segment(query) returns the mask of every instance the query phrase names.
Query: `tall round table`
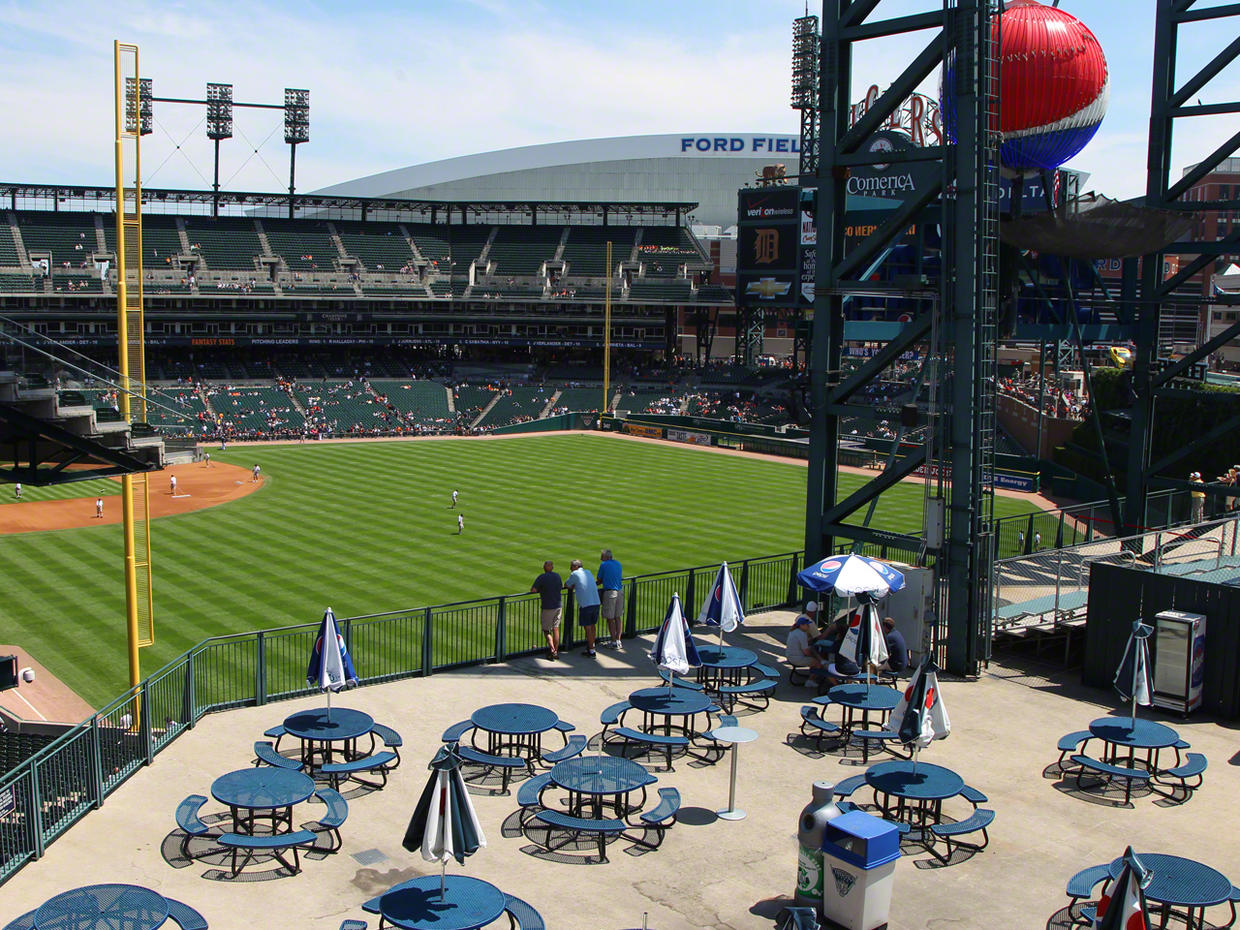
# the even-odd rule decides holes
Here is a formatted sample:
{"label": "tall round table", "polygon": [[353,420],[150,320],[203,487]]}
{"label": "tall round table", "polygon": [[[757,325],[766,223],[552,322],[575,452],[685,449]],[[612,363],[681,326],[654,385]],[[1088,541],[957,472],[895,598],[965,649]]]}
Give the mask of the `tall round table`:
{"label": "tall round table", "polygon": [[1135,766],[1137,750],[1145,750],[1145,756],[1142,760],[1149,771],[1157,773],[1159,751],[1164,748],[1173,747],[1179,740],[1179,733],[1165,724],[1143,718],[1115,717],[1108,716],[1093,720],[1089,725],[1090,735],[1107,744],[1108,750],[1105,754],[1105,761],[1115,761],[1123,759],[1129,767]]}
{"label": "tall round table", "polygon": [[332,707],[300,711],[291,715],[284,720],[283,724],[288,735],[301,740],[303,761],[310,771],[314,771],[315,746],[320,743],[319,755],[323,763],[332,762],[335,743],[344,743],[342,750],[346,759],[357,757],[356,742],[358,738],[371,732],[374,722],[370,714],[350,708]]}
{"label": "tall round table", "polygon": [[720,645],[704,645],[698,644],[698,654],[702,663],[697,674],[698,681],[708,690],[717,691],[720,686],[742,684],[741,677],[745,669],[749,668],[757,662],[757,653],[743,647]]}
{"label": "tall round table", "polygon": [[[878,794],[897,799],[895,819],[904,820],[904,813],[908,812],[907,822],[912,826],[925,827],[940,821],[942,801],[960,794],[965,786],[963,778],[952,770],[931,763],[896,760],[875,764],[865,772],[865,782]],[[891,812],[890,803],[885,800],[878,803],[886,816]]]}
{"label": "tall round table", "polygon": [[505,703],[486,706],[475,711],[470,717],[476,732],[480,730],[487,733],[488,741],[487,751],[493,755],[512,754],[535,760],[541,758],[541,734],[555,728],[559,721],[558,715],[549,709],[537,705],[522,703]]}
{"label": "tall round table", "polygon": [[500,889],[490,883],[470,876],[456,875],[443,876],[443,893],[441,893],[441,876],[429,875],[414,879],[382,895],[379,901],[381,920],[404,930],[477,930],[498,919],[506,910],[506,897]]}
{"label": "tall round table", "polygon": [[216,800],[228,806],[233,814],[234,830],[253,833],[255,819],[260,813],[271,818],[273,834],[282,823],[292,830],[292,807],[314,795],[315,783],[311,777],[299,771],[268,766],[261,766],[233,771],[219,777],[211,785],[211,794]]}
{"label": "tall round table", "polygon": [[74,889],[59,894],[49,899],[35,911],[33,920],[36,930],[79,930],[83,928],[125,928],[129,930],[153,930],[166,922],[169,912],[169,903],[160,893],[140,886],[124,884],[98,884]]}
{"label": "tall round table", "polygon": [[713,729],[710,735],[714,740],[731,745],[731,759],[728,808],[716,811],[718,817],[725,820],[741,820],[747,816],[744,810],[736,808],[735,803],[738,752],[739,744],[756,740],[759,734],[751,729],[739,726],[726,726]]}
{"label": "tall round table", "polygon": [[[1197,916],[1197,926],[1204,926],[1204,911],[1208,907],[1228,902],[1233,885],[1226,876],[1209,866],[1191,859],[1165,854],[1137,852],[1137,858],[1151,873],[1150,883],[1143,889],[1147,900],[1170,907],[1179,906],[1187,908],[1187,923],[1189,930],[1194,927],[1194,912]],[[1117,879],[1124,868],[1121,856],[1110,863],[1108,869],[1112,880]]]}

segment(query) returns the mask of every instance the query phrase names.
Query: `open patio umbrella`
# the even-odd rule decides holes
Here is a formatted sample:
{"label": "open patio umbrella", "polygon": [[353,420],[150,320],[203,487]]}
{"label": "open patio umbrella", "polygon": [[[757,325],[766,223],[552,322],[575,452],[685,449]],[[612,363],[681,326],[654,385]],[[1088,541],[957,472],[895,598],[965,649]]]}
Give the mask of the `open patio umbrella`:
{"label": "open patio umbrella", "polygon": [[915,767],[918,752],[937,739],[944,739],[950,734],[951,725],[937,682],[937,666],[928,652],[922,660],[890,717],[888,726],[890,730],[898,734],[901,743],[911,748]]}
{"label": "open patio umbrella", "polygon": [[892,592],[901,590],[906,584],[903,574],[884,562],[853,553],[828,557],[802,570],[797,576],[798,582],[803,586],[818,592],[846,597],[853,597],[862,593],[872,594],[875,599],[880,599]]}
{"label": "open patio umbrella", "polygon": [[1114,679],[1114,685],[1123,697],[1132,701],[1132,720],[1135,725],[1137,704],[1152,706],[1152,689],[1150,674],[1148,648],[1148,640],[1153,631],[1151,626],[1135,621],[1126,645],[1124,654]]}
{"label": "open patio umbrella", "polygon": [[740,596],[732,579],[727,563],[723,562],[718,571],[715,581],[702,605],[697,622],[718,627],[721,646],[723,632],[732,632],[745,621],[744,611]]}
{"label": "open patio umbrella", "polygon": [[439,861],[441,865],[441,896],[443,892],[447,861],[454,859],[463,866],[465,858],[487,844],[460,771],[461,760],[452,747],[446,746],[439,750],[429,765],[432,774],[420,797],[406,831],[402,844],[409,852],[419,852],[426,861]]}
{"label": "open patio umbrella", "polygon": [[1113,884],[1098,902],[1093,930],[1149,930],[1150,925],[1147,905],[1143,889],[1150,882],[1151,874],[1134,852],[1130,845],[1123,855],[1123,868]]}
{"label": "open patio umbrella", "polygon": [[682,612],[681,605],[678,593],[674,593],[664,620],[650,654],[651,658],[659,668],[669,670],[669,693],[673,685],[675,673],[686,674],[690,668],[700,667],[702,663]]}
{"label": "open patio umbrella", "polygon": [[330,606],[325,612],[319,634],[315,641],[307,670],[307,682],[327,693],[329,720],[331,707],[331,694],[348,686],[357,684],[357,676],[343,638],[339,632],[333,612]]}
{"label": "open patio umbrella", "polygon": [[867,674],[876,669],[888,659],[885,636],[879,621],[876,609],[870,595],[863,593],[858,595],[862,602],[861,609],[852,619],[840,646],[841,653],[850,658]]}

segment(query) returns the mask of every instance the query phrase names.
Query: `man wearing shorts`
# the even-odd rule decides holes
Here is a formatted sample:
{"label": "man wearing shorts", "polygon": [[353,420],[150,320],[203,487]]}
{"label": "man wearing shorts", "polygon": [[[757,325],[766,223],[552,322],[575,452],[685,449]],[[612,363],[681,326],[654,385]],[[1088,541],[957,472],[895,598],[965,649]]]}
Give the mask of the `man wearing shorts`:
{"label": "man wearing shorts", "polygon": [[583,566],[581,560],[574,559],[571,564],[571,573],[567,580],[567,587],[572,588],[578,607],[578,624],[585,631],[586,641],[586,648],[584,655],[588,657],[596,657],[595,644],[596,626],[600,611],[600,598],[595,579]]}
{"label": "man wearing shorts", "polygon": [[622,649],[621,634],[621,620],[623,612],[622,581],[622,570],[621,563],[614,559],[610,549],[604,549],[600,555],[600,564],[597,574],[597,581],[602,590],[601,599],[601,616],[607,621],[611,638],[607,641],[602,641],[601,645],[617,649]]}
{"label": "man wearing shorts", "polygon": [[549,560],[543,564],[543,573],[536,578],[531,588],[531,593],[539,593],[541,610],[540,617],[542,631],[547,641],[550,659],[555,660],[559,658],[559,626],[561,618],[563,582],[560,575],[553,571],[553,562]]}
{"label": "man wearing shorts", "polygon": [[169,475],[170,485],[170,494],[175,496],[177,488],[177,480],[175,475]]}

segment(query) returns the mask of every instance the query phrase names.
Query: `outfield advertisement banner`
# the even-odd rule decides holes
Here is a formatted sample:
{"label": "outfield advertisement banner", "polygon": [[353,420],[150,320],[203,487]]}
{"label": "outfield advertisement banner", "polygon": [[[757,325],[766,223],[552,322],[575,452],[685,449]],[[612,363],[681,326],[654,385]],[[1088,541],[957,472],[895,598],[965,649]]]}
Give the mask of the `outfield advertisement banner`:
{"label": "outfield advertisement banner", "polygon": [[[991,484],[996,488],[1000,488],[1032,493],[1039,491],[1039,475],[1035,473],[1018,472],[1020,473],[996,471],[986,483]],[[927,472],[927,466],[921,466],[913,471],[914,476],[923,477]],[[939,469],[932,464],[928,469],[932,476],[937,477]]]}
{"label": "outfield advertisement banner", "polygon": [[667,438],[674,441],[707,446],[712,445],[711,437],[707,434],[694,431],[675,429],[668,428],[667,431]]}
{"label": "outfield advertisement banner", "polygon": [[663,430],[662,428],[629,423],[624,424],[624,431],[630,434],[647,438],[659,439],[663,438]]}

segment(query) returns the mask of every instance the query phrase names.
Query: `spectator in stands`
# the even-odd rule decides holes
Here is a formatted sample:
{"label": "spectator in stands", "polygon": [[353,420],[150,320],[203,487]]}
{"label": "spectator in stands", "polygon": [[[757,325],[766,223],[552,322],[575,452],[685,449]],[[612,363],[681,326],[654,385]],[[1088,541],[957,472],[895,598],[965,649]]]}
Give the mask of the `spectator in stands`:
{"label": "spectator in stands", "polygon": [[601,602],[601,615],[608,623],[610,639],[603,641],[601,645],[616,649],[622,649],[621,628],[621,620],[623,613],[622,580],[622,565],[613,558],[611,549],[603,549],[600,554],[600,565],[596,575],[597,582],[602,589]]}
{"label": "spectator in stands", "polygon": [[536,578],[530,590],[540,595],[540,624],[549,649],[549,657],[553,660],[559,660],[559,629],[562,607],[562,592],[564,585],[560,575],[553,570],[554,566],[552,561],[548,560],[543,563],[543,573]]}
{"label": "spectator in stands", "polygon": [[894,618],[885,616],[882,621],[888,658],[880,667],[881,670],[899,674],[905,671],[908,665],[910,654],[907,644],[902,634],[896,628]]}
{"label": "spectator in stands", "polygon": [[574,559],[571,564],[571,572],[565,585],[572,590],[578,607],[578,624],[585,633],[586,639],[586,648],[583,654],[588,657],[595,657],[596,627],[600,611],[601,601],[595,579],[583,566],[582,561]]}
{"label": "spectator in stands", "polygon": [[790,665],[795,668],[808,670],[810,676],[805,686],[816,688],[827,681],[827,673],[822,659],[812,644],[819,638],[815,622],[803,613],[796,618],[786,639],[785,656]]}
{"label": "spectator in stands", "polygon": [[1204,482],[1199,472],[1194,471],[1190,475],[1190,482],[1193,486],[1191,492],[1191,520],[1195,523],[1203,522],[1204,518],[1205,499]]}

